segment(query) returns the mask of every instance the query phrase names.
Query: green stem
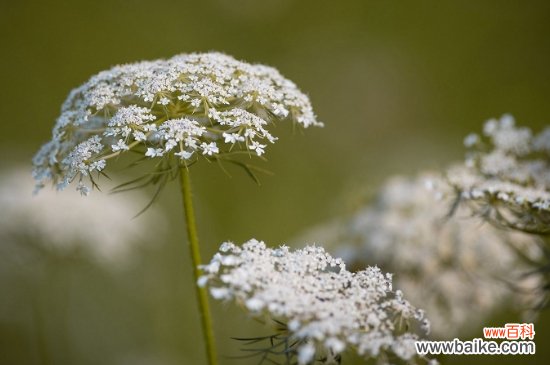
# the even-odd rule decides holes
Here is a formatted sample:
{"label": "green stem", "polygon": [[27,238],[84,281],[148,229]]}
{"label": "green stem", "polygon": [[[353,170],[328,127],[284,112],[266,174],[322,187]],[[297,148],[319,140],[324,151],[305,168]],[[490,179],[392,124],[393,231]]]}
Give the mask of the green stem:
{"label": "green stem", "polygon": [[209,365],[217,365],[217,359],[212,324],[212,319],[209,307],[206,289],[197,285],[197,281],[201,275],[201,271],[198,266],[202,263],[200,253],[198,238],[191,192],[191,185],[188,168],[184,166],[180,168],[180,182],[183,200],[189,245],[192,260],[194,279],[194,283],[199,306],[201,323],[203,328],[203,336],[206,347],[206,353]]}

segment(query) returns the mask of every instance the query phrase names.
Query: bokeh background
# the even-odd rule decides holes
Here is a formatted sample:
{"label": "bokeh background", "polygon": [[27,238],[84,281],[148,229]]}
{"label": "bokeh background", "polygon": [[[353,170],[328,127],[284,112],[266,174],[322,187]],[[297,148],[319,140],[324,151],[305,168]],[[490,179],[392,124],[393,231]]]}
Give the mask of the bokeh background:
{"label": "bokeh background", "polygon": [[[484,120],[511,112],[520,123],[538,130],[550,121],[550,1],[386,1],[240,0],[176,1],[162,0],[30,1],[0,1],[1,84],[0,97],[3,130],[0,134],[0,175],[17,166],[30,166],[30,158],[48,138],[61,104],[68,92],[93,74],[116,64],[165,57],[184,52],[217,50],[241,59],[275,66],[309,95],[319,117],[327,127],[294,134],[287,125],[276,126],[280,141],[270,148],[267,167],[275,175],[263,176],[260,188],[237,170],[230,179],[214,165],[202,164],[192,171],[203,256],[207,260],[223,240],[241,242],[255,236],[273,245],[285,243],[308,227],[350,210],[359,196],[375,190],[388,176],[441,167],[463,157],[462,139],[468,132],[479,131]],[[168,229],[153,240],[137,246],[130,264],[106,268],[79,251],[68,254],[45,252],[39,265],[48,267],[49,274],[29,274],[35,262],[24,263],[25,274],[3,270],[0,282],[0,364],[135,364],[204,364],[179,195],[176,184],[167,187],[155,208],[163,213]],[[214,302],[216,334],[224,364],[255,363],[227,358],[240,353],[231,336],[243,337],[262,332],[262,328],[233,307]],[[526,357],[451,357],[444,363],[548,363],[550,348],[543,346],[550,338],[550,313],[544,312],[536,324],[537,355]],[[492,321],[496,325],[519,319],[514,313],[503,313]],[[7,267],[5,254],[0,263]]]}

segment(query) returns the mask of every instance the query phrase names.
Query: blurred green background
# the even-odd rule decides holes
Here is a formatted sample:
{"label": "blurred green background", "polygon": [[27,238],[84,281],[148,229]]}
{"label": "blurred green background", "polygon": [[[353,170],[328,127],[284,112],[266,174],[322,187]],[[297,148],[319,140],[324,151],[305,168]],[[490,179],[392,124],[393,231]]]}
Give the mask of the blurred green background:
{"label": "blurred green background", "polygon": [[[547,124],[550,113],[550,1],[381,1],[245,0],[171,1],[167,0],[11,1],[0,1],[0,41],[2,45],[0,99],[4,129],[0,135],[0,173],[16,165],[27,164],[40,145],[50,138],[51,128],[67,93],[97,72],[116,64],[165,57],[184,52],[218,50],[250,62],[264,63],[276,67],[310,96],[315,110],[327,127],[294,134],[287,125],[276,126],[280,141],[270,148],[267,167],[276,175],[263,177],[260,188],[236,170],[230,179],[214,165],[202,164],[192,171],[204,259],[209,258],[224,239],[239,242],[255,237],[273,245],[282,244],[309,226],[348,211],[354,203],[354,193],[374,190],[390,175],[440,167],[463,157],[462,138],[471,131],[479,131],[484,120],[511,112],[521,124],[537,129]],[[123,270],[107,270],[82,255],[49,255],[42,259],[55,273],[47,277],[32,276],[31,284],[0,280],[1,302],[17,301],[10,321],[0,322],[0,364],[204,364],[178,188],[172,183],[156,206],[165,213],[170,227],[169,234],[139,250],[135,264]],[[262,330],[237,309],[214,302],[217,341],[222,355],[239,354],[231,336],[248,336]],[[529,357],[457,357],[446,359],[446,363],[549,363],[550,349],[543,347],[550,337],[550,315],[546,311],[536,325],[537,354]],[[223,358],[222,363],[235,364],[246,362]],[[505,322],[518,319],[511,316],[498,319]]]}

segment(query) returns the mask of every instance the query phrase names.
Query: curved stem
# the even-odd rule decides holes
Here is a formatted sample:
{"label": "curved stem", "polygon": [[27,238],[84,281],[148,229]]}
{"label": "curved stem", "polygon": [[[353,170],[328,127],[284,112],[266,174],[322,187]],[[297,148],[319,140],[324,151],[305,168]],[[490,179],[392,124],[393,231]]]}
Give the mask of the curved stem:
{"label": "curved stem", "polygon": [[191,192],[191,185],[188,168],[184,166],[180,168],[180,182],[183,200],[189,245],[192,261],[196,292],[199,306],[200,316],[203,332],[203,336],[206,347],[206,352],[209,365],[217,365],[216,351],[212,326],[212,321],[206,289],[198,286],[197,282],[201,274],[199,267],[202,262],[200,256],[198,238]]}

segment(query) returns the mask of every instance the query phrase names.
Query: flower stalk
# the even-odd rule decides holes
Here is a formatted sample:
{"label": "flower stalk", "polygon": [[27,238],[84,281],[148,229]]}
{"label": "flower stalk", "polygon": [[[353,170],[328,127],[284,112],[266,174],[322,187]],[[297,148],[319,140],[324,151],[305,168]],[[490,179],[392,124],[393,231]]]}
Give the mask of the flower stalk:
{"label": "flower stalk", "polygon": [[182,194],[185,219],[190,251],[192,262],[196,294],[198,302],[203,335],[206,348],[206,353],[209,365],[217,365],[217,360],[214,336],[213,333],[211,312],[210,311],[206,289],[196,284],[201,274],[201,270],[198,266],[202,263],[200,253],[194,210],[192,200],[191,183],[188,168],[184,166],[180,168],[180,185]]}

